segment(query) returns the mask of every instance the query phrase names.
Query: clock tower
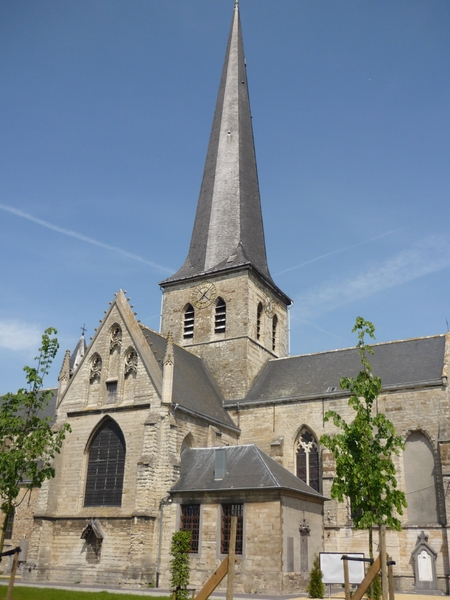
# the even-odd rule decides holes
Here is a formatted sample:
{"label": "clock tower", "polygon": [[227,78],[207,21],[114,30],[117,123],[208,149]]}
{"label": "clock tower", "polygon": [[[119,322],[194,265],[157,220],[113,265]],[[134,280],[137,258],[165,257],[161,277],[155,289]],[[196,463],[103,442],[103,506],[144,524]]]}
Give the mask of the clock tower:
{"label": "clock tower", "polygon": [[269,272],[267,262],[246,71],[238,4],[236,1],[228,42],[189,251],[183,266],[172,276],[160,283],[163,289],[162,334],[167,335],[171,331],[175,342],[189,349],[204,360],[225,399],[239,399],[245,397],[256,376],[269,358],[286,356],[288,351],[287,330],[287,308],[292,302],[275,284]]}

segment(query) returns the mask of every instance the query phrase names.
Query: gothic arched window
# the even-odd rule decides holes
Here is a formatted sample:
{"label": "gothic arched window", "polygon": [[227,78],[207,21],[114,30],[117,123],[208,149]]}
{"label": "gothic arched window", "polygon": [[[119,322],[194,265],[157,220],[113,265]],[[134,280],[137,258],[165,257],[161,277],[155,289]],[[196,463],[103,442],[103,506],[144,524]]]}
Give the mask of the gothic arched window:
{"label": "gothic arched window", "polygon": [[215,311],[215,333],[225,333],[226,327],[226,304],[223,298],[219,297],[216,302]]}
{"label": "gothic arched window", "polygon": [[96,433],[90,445],[89,452],[88,465],[84,506],[121,506],[125,460],[126,448],[123,434],[117,423],[112,420],[107,420]]}
{"label": "gothic arched window", "polygon": [[308,486],[319,492],[320,488],[319,448],[315,439],[311,432],[306,428],[301,431],[297,442],[296,457],[296,471],[297,477],[304,481]]}
{"label": "gothic arched window", "polygon": [[257,311],[256,330],[256,336],[257,340],[260,340],[261,336],[261,322],[263,311],[263,306],[261,302],[260,302],[257,307]]}
{"label": "gothic arched window", "polygon": [[439,523],[439,508],[437,494],[436,464],[432,446],[425,434],[420,431],[414,431],[407,438],[403,455],[406,495],[408,504],[407,511],[409,523]]}
{"label": "gothic arched window", "polygon": [[194,337],[194,308],[191,304],[187,304],[184,310],[184,326],[183,335],[184,339],[190,339]]}

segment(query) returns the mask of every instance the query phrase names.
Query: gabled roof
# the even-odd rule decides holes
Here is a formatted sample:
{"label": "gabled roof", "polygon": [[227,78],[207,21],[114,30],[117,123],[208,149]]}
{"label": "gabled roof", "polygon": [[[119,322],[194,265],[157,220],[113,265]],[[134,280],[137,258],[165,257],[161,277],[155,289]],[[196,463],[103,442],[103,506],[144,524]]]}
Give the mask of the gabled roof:
{"label": "gabled roof", "polygon": [[[347,376],[355,377],[361,369],[360,357],[356,348],[352,348],[286,358],[269,360],[245,398],[239,404],[249,404],[269,401],[321,397],[340,392],[340,378]],[[374,354],[368,357],[374,374],[381,377],[383,389],[430,384],[439,384],[442,380],[444,362],[445,336],[439,335],[430,337],[383,343],[373,345]],[[234,403],[227,401],[226,406]]]}
{"label": "gabled roof", "polygon": [[[254,490],[288,490],[322,499],[322,495],[314,490],[262,451],[254,444],[239,446],[233,446],[217,448],[205,448],[189,449],[182,453],[180,477],[176,484],[171,488],[170,492],[206,492],[231,490],[235,491]],[[216,450],[226,451],[226,473],[223,479],[215,479],[215,456]]]}
{"label": "gabled roof", "polygon": [[[238,429],[229,415],[223,407],[223,402],[220,394],[201,359],[178,345],[173,344],[174,376],[172,398],[175,405],[190,412],[195,413],[202,417],[237,431]],[[166,348],[167,339],[145,326],[140,325],[145,337],[161,369]]]}
{"label": "gabled roof", "polygon": [[186,261],[178,272],[160,284],[164,286],[179,280],[246,266],[255,269],[279,293],[284,295],[273,282],[268,269],[266,254],[257,170],[243,45],[238,3],[235,3],[232,21],[212,127],[189,252]]}
{"label": "gabled roof", "polygon": [[132,339],[137,351],[141,358],[156,391],[160,396],[162,385],[162,380],[161,369],[143,337],[141,328],[135,318],[123,291],[119,290],[115,295],[114,301],[110,303],[110,308],[106,313],[91,342],[89,349],[81,359],[77,369],[58,400],[58,407],[62,403],[77,376],[80,371],[79,367],[88,359],[96,345],[98,337],[103,328],[110,318],[112,311],[117,310]]}

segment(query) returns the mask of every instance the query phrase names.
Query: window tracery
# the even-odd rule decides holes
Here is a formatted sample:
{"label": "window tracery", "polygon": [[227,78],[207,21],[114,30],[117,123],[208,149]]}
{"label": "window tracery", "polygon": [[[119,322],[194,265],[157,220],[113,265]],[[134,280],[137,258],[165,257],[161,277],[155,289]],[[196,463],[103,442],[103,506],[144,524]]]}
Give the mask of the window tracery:
{"label": "window tracery", "polygon": [[313,435],[308,429],[304,428],[300,434],[296,445],[297,477],[303,481],[312,488],[317,491],[320,491],[319,447]]}
{"label": "window tracery", "polygon": [[110,332],[110,353],[111,353],[116,349],[120,350],[122,343],[122,332],[121,328],[118,324],[114,324],[111,329]]}
{"label": "window tracery", "polygon": [[125,378],[131,375],[136,375],[137,371],[138,358],[136,350],[133,348],[129,348],[126,353],[125,357],[124,370],[124,374]]}
{"label": "window tracery", "polygon": [[100,382],[102,367],[102,360],[99,354],[95,353],[91,358],[90,367],[90,383]]}

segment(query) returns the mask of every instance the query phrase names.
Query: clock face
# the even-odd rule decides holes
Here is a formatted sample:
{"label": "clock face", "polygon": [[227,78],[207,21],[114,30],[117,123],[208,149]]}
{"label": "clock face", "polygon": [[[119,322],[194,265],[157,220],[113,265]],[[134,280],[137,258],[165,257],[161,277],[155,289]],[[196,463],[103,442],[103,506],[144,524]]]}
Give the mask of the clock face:
{"label": "clock face", "polygon": [[268,316],[272,316],[274,312],[274,303],[272,299],[268,296],[267,296],[265,300],[264,305],[265,311]]}
{"label": "clock face", "polygon": [[193,290],[191,298],[192,304],[197,308],[205,308],[210,305],[215,301],[216,297],[216,289],[214,284],[205,282],[200,284]]}

